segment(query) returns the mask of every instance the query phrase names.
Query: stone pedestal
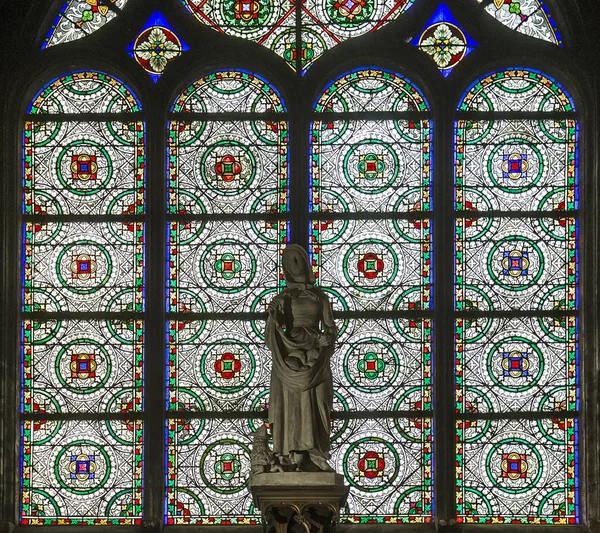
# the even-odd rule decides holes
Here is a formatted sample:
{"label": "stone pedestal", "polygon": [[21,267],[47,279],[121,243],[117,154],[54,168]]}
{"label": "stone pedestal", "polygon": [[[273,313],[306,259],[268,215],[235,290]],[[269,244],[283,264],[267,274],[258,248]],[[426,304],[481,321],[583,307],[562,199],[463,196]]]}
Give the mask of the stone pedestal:
{"label": "stone pedestal", "polygon": [[268,533],[331,533],[339,520],[340,509],[345,504],[349,489],[343,482],[343,476],[332,472],[285,472],[252,475],[250,489],[256,507],[260,509]]}

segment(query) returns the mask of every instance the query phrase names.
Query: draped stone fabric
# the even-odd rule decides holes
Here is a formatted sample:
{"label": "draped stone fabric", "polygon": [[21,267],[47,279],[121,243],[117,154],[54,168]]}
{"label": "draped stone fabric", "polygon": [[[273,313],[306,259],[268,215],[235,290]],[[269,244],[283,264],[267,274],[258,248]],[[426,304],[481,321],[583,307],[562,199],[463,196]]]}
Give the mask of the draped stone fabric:
{"label": "draped stone fabric", "polygon": [[270,389],[269,416],[273,438],[273,451],[277,456],[286,457],[295,452],[308,452],[312,463],[322,469],[328,468],[324,460],[329,459],[331,415],[333,396],[333,388],[330,361],[337,333],[329,300],[326,294],[315,286],[306,251],[301,246],[289,245],[284,252],[284,272],[287,288],[270,302],[265,335],[265,341],[272,354],[273,363]]}

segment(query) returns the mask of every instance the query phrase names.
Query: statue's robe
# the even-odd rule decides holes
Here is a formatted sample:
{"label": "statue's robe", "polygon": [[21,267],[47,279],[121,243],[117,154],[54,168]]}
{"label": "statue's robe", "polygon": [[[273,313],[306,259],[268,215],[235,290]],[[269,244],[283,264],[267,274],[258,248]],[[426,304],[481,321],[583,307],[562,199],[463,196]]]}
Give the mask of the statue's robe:
{"label": "statue's robe", "polygon": [[[334,349],[335,327],[328,298],[323,292],[309,285],[305,288],[286,289],[271,302],[265,333],[265,341],[272,354],[273,364],[270,389],[269,416],[273,438],[273,450],[276,455],[286,456],[293,452],[307,451],[312,457],[329,458],[333,388],[330,359]],[[292,352],[300,350],[305,352],[310,349],[319,349],[319,355],[312,367],[295,371],[286,364],[285,357]],[[317,337],[322,334],[319,328],[321,322],[331,329],[332,344],[319,348]]]}

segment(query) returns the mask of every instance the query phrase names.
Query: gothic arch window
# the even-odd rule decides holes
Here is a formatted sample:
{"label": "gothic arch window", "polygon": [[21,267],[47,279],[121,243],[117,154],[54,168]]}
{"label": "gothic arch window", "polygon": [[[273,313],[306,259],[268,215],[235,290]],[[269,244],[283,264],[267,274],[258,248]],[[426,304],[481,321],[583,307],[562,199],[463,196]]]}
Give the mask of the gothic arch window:
{"label": "gothic arch window", "polygon": [[[22,189],[7,193],[7,213],[21,220],[10,270],[20,289],[7,285],[6,315],[19,318],[20,361],[14,349],[18,335],[7,326],[13,372],[1,377],[10,438],[3,446],[2,472],[9,472],[3,512],[21,525],[254,525],[261,522],[248,490],[252,433],[265,421],[271,365],[262,337],[268,300],[284,287],[280,253],[290,241],[307,246],[317,280],[330,295],[341,333],[333,364],[335,394],[331,462],[352,487],[341,521],[356,524],[515,524],[580,525],[599,516],[593,498],[594,474],[579,466],[584,458],[593,466],[595,406],[581,371],[580,324],[586,324],[586,340],[596,334],[595,296],[580,294],[580,280],[592,280],[595,199],[578,191],[594,191],[580,156],[580,131],[596,139],[573,60],[576,40],[561,37],[558,7],[552,0],[340,1],[63,0],[54,4],[39,42],[16,77],[34,96],[14,96],[6,123],[18,124],[21,151]],[[585,363],[595,369],[588,339]]]}

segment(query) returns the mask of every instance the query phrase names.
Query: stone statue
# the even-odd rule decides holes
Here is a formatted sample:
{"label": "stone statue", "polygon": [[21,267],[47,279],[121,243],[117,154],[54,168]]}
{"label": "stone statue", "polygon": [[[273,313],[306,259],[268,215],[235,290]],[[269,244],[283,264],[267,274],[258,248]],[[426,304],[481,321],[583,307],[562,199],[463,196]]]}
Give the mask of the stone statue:
{"label": "stone statue", "polygon": [[265,341],[272,354],[273,363],[270,390],[269,417],[273,440],[273,452],[277,465],[281,465],[284,470],[313,471],[333,471],[328,463],[330,444],[330,421],[333,397],[333,389],[330,359],[333,352],[337,333],[329,300],[326,294],[315,286],[315,279],[309,264],[307,252],[300,245],[288,245],[283,254],[283,267],[287,288],[270,302],[265,335]]}

